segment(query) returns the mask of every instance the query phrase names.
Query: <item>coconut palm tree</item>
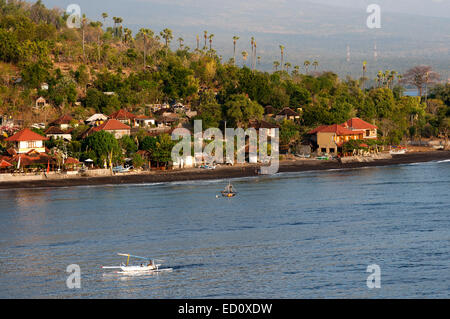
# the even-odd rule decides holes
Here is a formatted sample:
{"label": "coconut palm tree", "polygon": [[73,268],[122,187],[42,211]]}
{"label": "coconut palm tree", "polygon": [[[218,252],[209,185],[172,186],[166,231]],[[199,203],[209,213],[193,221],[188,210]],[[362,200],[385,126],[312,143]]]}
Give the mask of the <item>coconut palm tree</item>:
{"label": "coconut palm tree", "polygon": [[81,21],[82,39],[83,58],[84,62],[86,62],[85,45],[85,29],[88,21],[85,14],[83,14]]}
{"label": "coconut palm tree", "polygon": [[363,91],[365,88],[366,75],[367,67],[367,61],[363,61],[363,72],[362,81]]}
{"label": "coconut palm tree", "polygon": [[168,48],[170,43],[173,38],[172,30],[165,28],[164,30],[160,32],[161,37],[165,40],[165,43],[166,49]]}
{"label": "coconut palm tree", "polygon": [[256,51],[257,47],[256,40],[254,42],[254,50],[253,55],[254,53],[253,62],[253,69],[257,68],[256,67]]}
{"label": "coconut palm tree", "polygon": [[300,72],[300,66],[296,65],[295,64],[293,74],[296,75],[298,75]]}
{"label": "coconut palm tree", "polygon": [[318,65],[319,67],[319,63],[316,59],[312,64],[314,68],[315,73],[317,70]]}
{"label": "coconut palm tree", "polygon": [[103,21],[104,19],[104,24],[106,24],[106,20],[108,17],[108,13],[102,13]]}
{"label": "coconut palm tree", "polygon": [[289,73],[289,68],[291,67],[291,63],[287,62],[286,62],[284,66],[285,66],[287,72]]}
{"label": "coconut palm tree", "polygon": [[254,42],[255,40],[253,36],[251,38],[251,69],[253,69],[254,49]]}
{"label": "coconut palm tree", "polygon": [[196,49],[198,52],[199,48],[199,43],[200,39],[199,35],[196,35],[196,39],[197,45]]}
{"label": "coconut palm tree", "polygon": [[182,50],[183,49],[183,45],[184,39],[181,37],[178,38],[179,45],[179,49]]}
{"label": "coconut palm tree", "polygon": [[233,58],[234,64],[235,66],[236,56],[236,43],[238,39],[239,41],[240,37],[236,36],[233,36],[233,43],[234,49],[233,53],[234,51]]}
{"label": "coconut palm tree", "polygon": [[278,66],[279,68],[280,62],[279,61],[275,61],[274,60],[273,65],[275,69],[275,71],[278,71]]}
{"label": "coconut palm tree", "polygon": [[149,41],[148,40],[154,36],[154,32],[152,30],[144,28],[141,28],[138,34],[141,36],[142,36],[144,43],[144,70],[146,66],[146,61],[147,45]]}
{"label": "coconut palm tree", "polygon": [[212,39],[214,38],[214,34],[210,34],[209,37],[210,49],[212,52]]}
{"label": "coconut palm tree", "polygon": [[248,52],[246,51],[244,51],[241,53],[244,61],[244,65],[245,65],[245,61],[246,61],[248,56]]}
{"label": "coconut palm tree", "polygon": [[309,60],[305,60],[307,61],[304,61],[304,65],[306,72],[307,75],[308,73],[308,71],[310,64],[311,66],[311,62]]}
{"label": "coconut palm tree", "polygon": [[205,30],[204,33],[204,47],[205,51],[207,49],[207,45],[208,31]]}
{"label": "coconut palm tree", "polygon": [[258,56],[257,59],[257,64],[260,65],[261,61],[261,56]]}
{"label": "coconut palm tree", "polygon": [[281,53],[281,70],[283,70],[283,65],[284,55],[284,51],[285,47],[283,45],[279,45],[279,46]]}

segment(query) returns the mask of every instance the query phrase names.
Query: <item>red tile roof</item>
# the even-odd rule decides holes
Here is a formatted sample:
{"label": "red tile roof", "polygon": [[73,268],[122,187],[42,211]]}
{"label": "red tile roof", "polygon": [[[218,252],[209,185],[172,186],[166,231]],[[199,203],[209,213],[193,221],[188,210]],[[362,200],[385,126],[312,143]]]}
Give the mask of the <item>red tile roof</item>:
{"label": "red tile roof", "polygon": [[1,160],[0,163],[0,168],[5,168],[13,166],[13,165],[8,162],[4,160]]}
{"label": "red tile roof", "polygon": [[117,120],[113,119],[110,119],[105,122],[99,126],[95,127],[92,127],[86,131],[83,135],[85,137],[95,132],[97,132],[103,130],[107,131],[122,130],[131,130],[131,128],[127,125]]}
{"label": "red tile roof", "polygon": [[70,157],[69,157],[65,160],[65,164],[80,164],[80,163],[77,159]]}
{"label": "red tile roof", "polygon": [[25,128],[12,136],[4,140],[9,141],[31,141],[48,140],[48,138],[34,132],[27,128]]}
{"label": "red tile roof", "polygon": [[345,123],[343,124],[347,124],[349,128],[356,129],[366,130],[369,129],[377,129],[378,127],[358,118],[352,118]]}
{"label": "red tile roof", "polygon": [[308,134],[315,134],[319,132],[328,133],[334,133],[338,135],[354,135],[356,132],[350,130],[346,128],[342,125],[336,124],[332,124],[334,125],[326,126],[320,126],[317,128],[309,132]]}
{"label": "red tile roof", "polygon": [[51,125],[55,125],[68,124],[73,120],[72,116],[66,114],[62,116],[53,122],[49,124]]}
{"label": "red tile roof", "polygon": [[114,113],[109,116],[112,119],[120,120],[124,120],[133,119],[137,117],[133,114],[125,110],[122,109]]}

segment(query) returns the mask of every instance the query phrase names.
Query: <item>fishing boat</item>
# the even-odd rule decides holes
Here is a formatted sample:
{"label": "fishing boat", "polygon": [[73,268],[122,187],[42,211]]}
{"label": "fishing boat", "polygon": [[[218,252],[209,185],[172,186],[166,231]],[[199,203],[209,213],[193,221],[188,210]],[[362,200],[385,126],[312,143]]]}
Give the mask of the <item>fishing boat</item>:
{"label": "fishing boat", "polygon": [[233,197],[237,195],[237,192],[235,192],[232,185],[231,186],[231,182],[229,182],[229,183],[221,193],[223,197],[229,197],[227,198]]}
{"label": "fishing boat", "polygon": [[[125,274],[134,273],[157,272],[167,271],[171,271],[173,269],[169,268],[160,269],[161,264],[157,264],[156,262],[162,262],[165,260],[157,259],[152,259],[147,257],[135,256],[136,255],[118,253],[119,256],[123,256],[127,257],[126,263],[123,263],[119,266],[102,266],[102,269],[117,269],[122,270],[115,273],[119,273]],[[131,257],[143,260],[139,265],[130,265],[129,262]]]}
{"label": "fishing boat", "polygon": [[397,155],[406,154],[407,151],[406,148],[402,147],[395,147],[395,148],[390,150],[390,154],[393,155]]}

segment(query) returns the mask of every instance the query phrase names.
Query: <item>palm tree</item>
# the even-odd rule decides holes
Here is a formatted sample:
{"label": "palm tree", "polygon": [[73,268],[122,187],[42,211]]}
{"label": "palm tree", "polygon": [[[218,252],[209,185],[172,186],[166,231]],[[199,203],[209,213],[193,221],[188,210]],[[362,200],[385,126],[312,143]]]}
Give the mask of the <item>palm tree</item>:
{"label": "palm tree", "polygon": [[160,32],[161,37],[165,40],[165,44],[166,48],[168,48],[171,41],[173,39],[172,30],[165,28],[164,30]]}
{"label": "palm tree", "polygon": [[383,82],[384,74],[381,70],[379,71],[378,71],[376,80],[378,84],[378,88],[382,86],[381,85]]}
{"label": "palm tree", "polygon": [[87,23],[87,19],[85,14],[83,14],[81,22],[82,36],[82,42],[83,54],[83,58],[84,62],[86,62],[85,47],[85,28]]}
{"label": "palm tree", "polygon": [[395,81],[395,77],[397,76],[398,72],[394,70],[392,70],[389,75],[389,86],[393,88]]}
{"label": "palm tree", "polygon": [[209,37],[210,49],[212,52],[212,39],[214,38],[214,34],[210,34]]}
{"label": "palm tree", "polygon": [[308,71],[310,64],[311,66],[311,62],[309,60],[305,60],[307,61],[304,61],[304,65],[306,72],[307,75],[308,73]]}
{"label": "palm tree", "polygon": [[260,65],[261,61],[261,56],[258,56],[257,59],[257,64]]}
{"label": "palm tree", "polygon": [[199,35],[196,35],[197,46],[196,49],[198,52],[199,48],[199,43],[200,39]]}
{"label": "palm tree", "polygon": [[314,68],[315,73],[317,70],[318,65],[319,67],[319,63],[316,59],[312,64]]}
{"label": "palm tree", "polygon": [[254,42],[254,51],[253,55],[254,53],[253,64],[253,69],[255,69],[256,65],[256,51],[257,47],[256,40]]}
{"label": "palm tree", "polygon": [[298,75],[300,70],[300,66],[296,65],[295,64],[293,74],[296,75]]}
{"label": "palm tree", "polygon": [[246,51],[244,51],[241,53],[244,61],[244,65],[245,65],[245,61],[246,61],[248,56],[248,52]]}
{"label": "palm tree", "polygon": [[104,25],[106,22],[107,17],[108,19],[108,14],[106,13],[102,13],[103,21],[104,19]]}
{"label": "palm tree", "polygon": [[367,61],[363,61],[363,74],[362,78],[363,86],[363,90],[365,89],[365,85],[366,77],[365,75],[367,70]]}
{"label": "palm tree", "polygon": [[283,65],[284,55],[284,51],[285,47],[283,45],[279,45],[279,47],[281,51],[281,67],[283,71]]}
{"label": "palm tree", "polygon": [[286,62],[284,66],[285,66],[287,72],[289,73],[289,68],[291,67],[291,63],[287,62]]}
{"label": "palm tree", "polygon": [[143,37],[144,43],[144,70],[146,67],[146,56],[148,39],[153,37],[154,36],[154,32],[152,30],[143,28],[139,30],[139,35]]}
{"label": "palm tree", "polygon": [[251,38],[251,69],[253,69],[253,65],[254,49],[254,42],[255,40],[253,36]]}
{"label": "palm tree", "polygon": [[132,30],[131,30],[127,28],[125,28],[124,31],[124,39],[125,43],[127,43],[133,39],[132,34]]}
{"label": "palm tree", "polygon": [[208,35],[207,37],[208,31],[205,30],[204,33],[204,49],[208,48],[207,47],[207,39]]}
{"label": "palm tree", "polygon": [[275,71],[277,71],[280,64],[280,62],[279,61],[275,61],[274,60],[273,65],[275,69]]}
{"label": "palm tree", "polygon": [[183,45],[184,39],[181,37],[178,38],[179,45],[179,49],[182,50],[183,49]]}
{"label": "palm tree", "polygon": [[234,53],[233,56],[234,65],[235,65],[236,57],[236,44],[237,40],[238,40],[241,38],[237,36],[233,36]]}

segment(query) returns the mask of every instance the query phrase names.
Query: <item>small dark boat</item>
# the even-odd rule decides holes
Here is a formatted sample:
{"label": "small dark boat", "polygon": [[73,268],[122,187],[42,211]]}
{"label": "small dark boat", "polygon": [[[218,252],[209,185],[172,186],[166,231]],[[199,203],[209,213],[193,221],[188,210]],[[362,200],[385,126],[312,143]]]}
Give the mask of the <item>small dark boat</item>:
{"label": "small dark boat", "polygon": [[237,194],[238,193],[234,191],[233,187],[230,182],[227,187],[226,187],[224,191],[221,192],[222,196],[225,197],[235,197]]}

